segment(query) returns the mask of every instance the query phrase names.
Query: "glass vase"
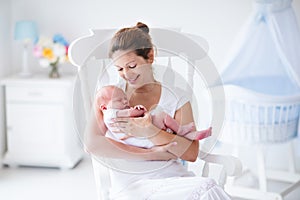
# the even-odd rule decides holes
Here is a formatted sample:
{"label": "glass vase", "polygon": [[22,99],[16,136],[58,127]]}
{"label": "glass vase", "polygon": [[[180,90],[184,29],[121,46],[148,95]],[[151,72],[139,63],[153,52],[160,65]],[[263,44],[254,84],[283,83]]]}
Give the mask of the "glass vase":
{"label": "glass vase", "polygon": [[58,69],[58,66],[56,65],[50,65],[51,69],[49,74],[49,78],[59,78],[60,76]]}

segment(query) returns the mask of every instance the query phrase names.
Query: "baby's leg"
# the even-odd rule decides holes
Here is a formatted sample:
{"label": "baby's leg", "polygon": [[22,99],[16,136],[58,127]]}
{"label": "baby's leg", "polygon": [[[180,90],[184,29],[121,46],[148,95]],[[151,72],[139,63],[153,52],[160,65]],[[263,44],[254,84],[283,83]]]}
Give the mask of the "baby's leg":
{"label": "baby's leg", "polygon": [[165,126],[171,129],[179,135],[184,135],[188,133],[194,129],[195,127],[193,122],[186,125],[179,125],[179,123],[174,119],[168,115],[166,113],[164,120],[164,122]]}
{"label": "baby's leg", "polygon": [[153,124],[154,125],[160,129],[165,130],[166,128],[164,121],[165,115],[165,113],[164,112],[160,112],[162,113],[151,115],[152,122]]}
{"label": "baby's leg", "polygon": [[205,130],[197,131],[195,131],[188,133],[185,135],[183,136],[191,140],[201,140],[207,137],[211,136],[212,131],[212,127],[209,128]]}

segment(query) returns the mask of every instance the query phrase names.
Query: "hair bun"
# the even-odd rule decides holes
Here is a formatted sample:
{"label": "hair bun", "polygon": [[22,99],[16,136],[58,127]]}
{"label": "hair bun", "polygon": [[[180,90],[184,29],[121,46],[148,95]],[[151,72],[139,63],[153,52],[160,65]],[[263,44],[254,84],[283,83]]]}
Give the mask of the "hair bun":
{"label": "hair bun", "polygon": [[136,25],[136,27],[140,29],[144,32],[148,34],[149,33],[149,29],[147,25],[141,22],[138,22]]}

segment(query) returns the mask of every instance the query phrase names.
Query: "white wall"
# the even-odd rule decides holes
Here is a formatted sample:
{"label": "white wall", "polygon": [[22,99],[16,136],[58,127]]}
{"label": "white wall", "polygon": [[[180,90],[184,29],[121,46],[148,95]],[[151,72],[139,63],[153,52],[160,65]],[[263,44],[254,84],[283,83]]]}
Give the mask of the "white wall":
{"label": "white wall", "polygon": [[[147,3],[142,3],[138,0],[123,1],[113,0],[87,0],[83,1],[77,0],[44,0],[40,1],[32,0],[12,0],[12,11],[11,16],[12,22],[23,19],[32,19],[37,21],[41,34],[51,36],[55,33],[61,33],[66,36],[69,40],[73,40],[79,36],[88,33],[88,28],[115,28],[134,25],[138,20],[147,23],[150,27],[157,26],[180,27],[183,31],[201,35],[209,42],[210,48],[209,54],[217,66],[221,65],[222,61],[231,45],[235,35],[251,12],[253,0],[222,0],[192,0],[182,1],[166,0],[162,1],[158,0],[153,0]],[[11,41],[13,49],[12,59],[12,64],[15,71],[18,70],[21,63],[20,57],[20,47],[15,41]],[[300,13],[300,5],[299,0],[294,0],[296,13]],[[31,62],[36,65],[35,58]]]}
{"label": "white wall", "polygon": [[10,30],[11,24],[11,4],[9,1],[1,0],[0,1],[0,47],[0,77],[2,77],[9,73],[11,68],[10,69],[11,61],[11,47],[12,35]]}
{"label": "white wall", "polygon": [[[211,47],[217,45],[217,48],[211,48],[212,53],[216,59],[223,56],[223,49],[230,45],[230,42],[233,38],[234,34],[247,16],[251,9],[251,0],[244,1],[234,0],[229,0],[225,3],[219,0],[199,0],[181,1],[163,0],[165,1],[155,0],[145,4],[138,0],[122,1],[112,0],[108,1],[100,0],[90,0],[82,1],[66,0],[62,1],[58,0],[45,0],[41,1],[31,0],[12,0],[12,8],[13,6],[12,19],[13,22],[21,19],[32,19],[37,21],[41,34],[52,36],[54,33],[59,32],[65,35],[68,39],[72,40],[81,35],[86,34],[89,28],[111,28],[127,26],[132,26],[138,21],[144,22],[150,26],[159,26],[180,27],[184,31],[202,35],[209,41]],[[13,67],[16,70],[20,64],[20,48],[16,42],[12,41],[13,49]],[[216,5],[221,3],[225,5]]]}
{"label": "white wall", "polygon": [[[11,34],[10,30],[11,22],[11,14],[10,16],[11,10],[11,5],[9,1],[0,0],[0,79],[10,73],[11,69],[10,67],[11,65]],[[4,115],[5,111],[4,109],[3,94],[3,90],[0,86],[0,164],[1,162],[1,156],[4,151],[5,147],[4,123]]]}
{"label": "white wall", "polygon": [[[29,19],[37,21],[41,35],[51,36],[55,33],[62,33],[67,39],[71,41],[80,36],[88,33],[88,28],[116,28],[134,25],[137,21],[141,21],[147,24],[151,27],[176,27],[180,28],[184,31],[202,36],[208,41],[209,47],[209,55],[219,68],[223,60],[234,39],[235,35],[251,12],[253,0],[188,0],[184,1],[164,0],[141,1],[137,0],[122,1],[118,0],[52,0],[0,0],[0,76],[4,75],[12,71],[16,72],[20,69],[21,61],[21,48],[20,44],[13,40],[12,35],[15,21]],[[299,23],[300,21],[300,0],[294,0],[293,4]],[[31,68],[40,69],[35,58],[29,58]]]}

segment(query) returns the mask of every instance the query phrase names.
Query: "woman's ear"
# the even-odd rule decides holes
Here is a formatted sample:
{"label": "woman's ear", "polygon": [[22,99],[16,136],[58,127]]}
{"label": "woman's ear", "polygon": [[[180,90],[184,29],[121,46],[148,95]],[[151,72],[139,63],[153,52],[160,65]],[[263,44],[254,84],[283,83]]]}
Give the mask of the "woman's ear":
{"label": "woman's ear", "polygon": [[105,104],[101,104],[99,107],[102,111],[105,110],[107,110],[107,108]]}
{"label": "woman's ear", "polygon": [[149,51],[148,56],[148,62],[152,64],[154,60],[154,53],[153,48]]}

